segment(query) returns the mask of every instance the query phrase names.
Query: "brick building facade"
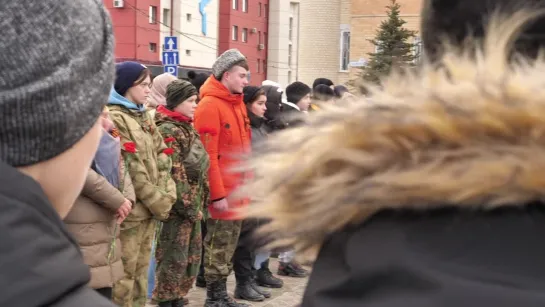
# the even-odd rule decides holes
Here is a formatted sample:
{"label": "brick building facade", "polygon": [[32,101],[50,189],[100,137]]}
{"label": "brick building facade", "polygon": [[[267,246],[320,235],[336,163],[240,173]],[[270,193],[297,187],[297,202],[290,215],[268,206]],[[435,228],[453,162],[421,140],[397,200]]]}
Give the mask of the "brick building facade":
{"label": "brick building facade", "polygon": [[[377,30],[381,22],[387,18],[387,10],[386,6],[390,4],[390,0],[352,0],[351,6],[350,27],[351,36],[350,41],[350,60],[352,64],[350,68],[350,78],[355,78],[360,71],[360,67],[352,67],[361,65],[360,59],[368,59],[368,53],[375,52],[375,46],[368,41],[374,38]],[[410,30],[419,31],[420,27],[420,12],[423,0],[397,0],[401,7],[401,12],[400,17],[407,22],[404,26]],[[418,32],[414,42],[419,44],[420,40]]]}

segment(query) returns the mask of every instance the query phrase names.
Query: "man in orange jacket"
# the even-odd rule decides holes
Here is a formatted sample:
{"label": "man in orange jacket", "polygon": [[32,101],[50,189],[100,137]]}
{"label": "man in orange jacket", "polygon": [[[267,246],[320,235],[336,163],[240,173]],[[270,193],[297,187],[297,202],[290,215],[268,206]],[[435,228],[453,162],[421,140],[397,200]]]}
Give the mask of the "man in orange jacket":
{"label": "man in orange jacket", "polygon": [[201,88],[200,94],[201,98],[195,114],[194,124],[210,157],[209,181],[212,202],[209,208],[210,217],[207,221],[207,234],[204,242],[205,254],[204,261],[207,292],[207,298],[205,306],[220,306],[239,307],[248,305],[238,303],[228,296],[226,288],[226,280],[232,269],[232,258],[237,245],[242,221],[237,216],[236,209],[248,203],[242,200],[228,200],[228,196],[244,179],[245,174],[232,172],[231,168],[237,164],[239,155],[250,152],[250,140],[251,132],[248,118],[242,95],[243,89],[248,83],[247,77],[249,69],[246,59],[237,49],[226,50],[217,60],[212,67],[212,74]]}

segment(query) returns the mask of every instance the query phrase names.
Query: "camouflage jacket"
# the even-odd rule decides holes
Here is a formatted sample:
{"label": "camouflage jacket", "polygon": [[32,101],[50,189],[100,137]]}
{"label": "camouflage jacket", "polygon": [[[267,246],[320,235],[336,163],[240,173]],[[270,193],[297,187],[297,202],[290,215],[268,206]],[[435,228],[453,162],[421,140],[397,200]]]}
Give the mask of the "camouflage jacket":
{"label": "camouflage jacket", "polygon": [[172,213],[179,217],[189,220],[193,222],[197,220],[199,210],[205,215],[210,196],[208,176],[208,171],[210,163],[208,155],[203,145],[197,132],[187,119],[163,108],[159,108],[155,117],[157,126],[161,134],[167,141],[167,145],[173,149],[172,162],[172,177],[176,183],[177,191],[177,200],[172,209]]}
{"label": "camouflage jacket", "polygon": [[[123,156],[128,166],[128,170],[133,183],[137,200],[135,206],[126,221],[140,221],[153,217],[160,220],[166,219],[176,198],[176,191],[174,181],[170,178],[171,158],[162,152],[167,148],[154,122],[147,112],[142,112],[117,105],[110,105],[110,115],[120,133]],[[130,142],[134,143],[137,151],[133,153],[123,149],[125,144]]]}

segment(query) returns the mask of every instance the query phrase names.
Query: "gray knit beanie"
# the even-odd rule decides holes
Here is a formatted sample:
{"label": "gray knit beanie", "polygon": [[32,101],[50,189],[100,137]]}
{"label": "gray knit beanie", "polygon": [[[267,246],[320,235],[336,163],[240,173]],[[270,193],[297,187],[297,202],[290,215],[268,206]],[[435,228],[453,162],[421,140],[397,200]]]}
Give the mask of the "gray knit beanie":
{"label": "gray knit beanie", "polygon": [[236,64],[246,60],[246,58],[239,50],[235,49],[230,49],[221,54],[218,58],[212,67],[212,73],[217,80],[220,80],[224,73],[230,69]]}
{"label": "gray knit beanie", "polygon": [[79,141],[93,126],[107,101],[114,77],[113,38],[110,18],[101,0],[7,0],[2,2],[0,13],[1,26],[0,55],[0,137],[0,159],[13,166],[26,166],[50,159],[66,151]]}

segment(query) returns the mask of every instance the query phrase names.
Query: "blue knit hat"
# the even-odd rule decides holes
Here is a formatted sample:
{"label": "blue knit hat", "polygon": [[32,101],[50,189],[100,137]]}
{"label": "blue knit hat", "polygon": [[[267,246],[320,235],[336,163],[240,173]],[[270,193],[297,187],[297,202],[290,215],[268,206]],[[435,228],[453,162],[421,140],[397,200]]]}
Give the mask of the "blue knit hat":
{"label": "blue knit hat", "polygon": [[124,96],[129,88],[131,88],[138,79],[145,68],[146,70],[146,66],[136,62],[126,61],[128,62],[123,62],[116,65],[116,77],[115,81],[114,88],[119,95]]}

